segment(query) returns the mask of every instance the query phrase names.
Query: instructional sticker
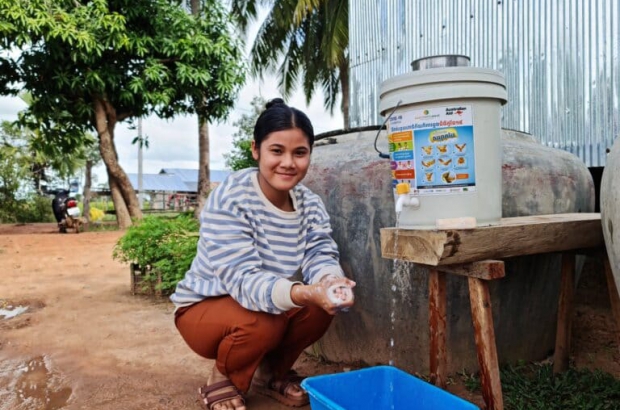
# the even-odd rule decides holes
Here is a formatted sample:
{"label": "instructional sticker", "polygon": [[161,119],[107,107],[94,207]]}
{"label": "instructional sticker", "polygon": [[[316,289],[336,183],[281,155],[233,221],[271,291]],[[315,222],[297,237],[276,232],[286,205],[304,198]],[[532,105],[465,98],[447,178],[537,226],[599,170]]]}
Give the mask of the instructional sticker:
{"label": "instructional sticker", "polygon": [[393,187],[398,183],[406,182],[411,185],[411,192],[418,195],[433,195],[451,193],[463,193],[475,191],[476,187],[474,133],[472,108],[469,104],[411,110],[392,115],[388,123],[388,138],[390,150]]}
{"label": "instructional sticker", "polygon": [[416,175],[414,157],[414,147],[413,132],[409,130],[400,132],[392,133],[388,135],[389,148],[391,161],[390,163],[392,172],[393,189],[397,183],[408,182],[411,186],[415,185],[415,179]]}

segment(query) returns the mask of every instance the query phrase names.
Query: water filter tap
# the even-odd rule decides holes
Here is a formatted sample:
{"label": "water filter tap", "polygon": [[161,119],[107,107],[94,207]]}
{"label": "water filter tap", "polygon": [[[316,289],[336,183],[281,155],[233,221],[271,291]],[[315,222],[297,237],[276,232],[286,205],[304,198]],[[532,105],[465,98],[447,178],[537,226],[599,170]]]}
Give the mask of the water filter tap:
{"label": "water filter tap", "polygon": [[403,208],[403,207],[407,206],[416,209],[420,207],[420,203],[418,198],[410,195],[410,183],[398,183],[396,187],[397,198],[395,208],[396,213],[400,214]]}

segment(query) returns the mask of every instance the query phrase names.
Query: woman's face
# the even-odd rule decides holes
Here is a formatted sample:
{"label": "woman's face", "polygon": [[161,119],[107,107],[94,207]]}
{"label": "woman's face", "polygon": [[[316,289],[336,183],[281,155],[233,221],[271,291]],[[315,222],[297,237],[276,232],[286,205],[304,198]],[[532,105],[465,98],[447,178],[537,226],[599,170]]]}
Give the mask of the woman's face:
{"label": "woman's face", "polygon": [[288,191],[300,182],[306,175],[310,162],[311,149],[306,135],[298,128],[269,133],[258,148],[252,141],[252,156],[258,161],[259,175],[259,180],[263,193],[273,203],[283,199],[288,199]]}

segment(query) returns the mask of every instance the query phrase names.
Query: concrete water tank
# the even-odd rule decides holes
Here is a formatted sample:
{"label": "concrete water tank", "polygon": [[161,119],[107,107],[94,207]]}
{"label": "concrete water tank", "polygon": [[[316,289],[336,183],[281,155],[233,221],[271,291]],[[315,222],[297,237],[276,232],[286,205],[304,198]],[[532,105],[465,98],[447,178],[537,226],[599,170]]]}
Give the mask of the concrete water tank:
{"label": "concrete water tank", "polygon": [[606,165],[603,173],[600,192],[601,198],[601,219],[606,247],[617,290],[620,292],[620,176],[620,141],[617,139],[607,157]]}
{"label": "concrete water tank", "polygon": [[[409,264],[399,276],[405,280],[393,291],[392,277],[394,262],[380,257],[380,228],[395,226],[395,216],[389,160],[380,158],[374,149],[375,131],[352,131],[318,141],[312,156],[312,165],[303,183],[321,196],[331,217],[334,237],[340,248],[342,265],[347,275],[357,281],[355,307],[348,312],[337,316],[327,333],[314,347],[326,359],[341,362],[387,363],[392,359],[395,365],[409,372],[428,372],[428,275],[424,268]],[[557,255],[536,255],[506,260],[506,277],[490,284],[499,359],[503,362],[544,359],[554,347],[560,272],[560,261]],[[594,187],[589,171],[577,157],[567,152],[542,146],[532,136],[503,129],[501,135],[503,193],[502,210],[504,217],[544,214],[594,211]],[[466,281],[462,278],[448,275],[448,370],[454,372],[464,368],[478,369]],[[379,149],[387,153],[387,136],[383,131],[378,140]],[[394,307],[394,332],[391,323],[392,307]],[[390,350],[390,340],[393,336],[394,348]]]}

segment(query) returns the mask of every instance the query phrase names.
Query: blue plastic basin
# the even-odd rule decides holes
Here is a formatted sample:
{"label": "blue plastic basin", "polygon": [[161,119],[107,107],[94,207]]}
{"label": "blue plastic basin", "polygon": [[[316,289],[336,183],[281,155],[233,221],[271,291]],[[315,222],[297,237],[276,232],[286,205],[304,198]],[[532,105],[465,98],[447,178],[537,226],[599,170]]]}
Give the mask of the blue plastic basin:
{"label": "blue plastic basin", "polygon": [[369,368],[342,373],[309,377],[304,380],[301,385],[309,393],[311,410],[375,410],[379,409],[392,410],[426,410],[449,409],[453,410],[468,409],[479,409],[477,406],[392,366],[377,366]]}

